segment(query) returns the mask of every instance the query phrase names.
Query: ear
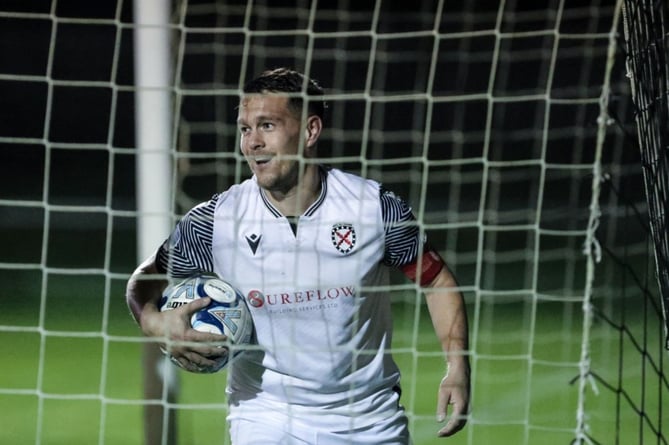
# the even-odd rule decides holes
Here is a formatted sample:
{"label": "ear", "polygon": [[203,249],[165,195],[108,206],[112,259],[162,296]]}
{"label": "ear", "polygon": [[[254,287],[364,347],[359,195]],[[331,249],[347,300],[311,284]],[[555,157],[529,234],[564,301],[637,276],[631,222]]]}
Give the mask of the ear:
{"label": "ear", "polygon": [[310,115],[307,119],[305,127],[305,148],[312,148],[316,143],[321,133],[323,125],[320,117],[316,115]]}

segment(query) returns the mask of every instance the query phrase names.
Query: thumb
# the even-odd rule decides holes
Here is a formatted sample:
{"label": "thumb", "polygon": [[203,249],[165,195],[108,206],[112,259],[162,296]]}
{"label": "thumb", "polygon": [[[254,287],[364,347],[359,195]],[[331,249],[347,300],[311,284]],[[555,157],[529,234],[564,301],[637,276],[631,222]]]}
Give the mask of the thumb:
{"label": "thumb", "polygon": [[185,306],[186,312],[189,316],[200,310],[208,306],[211,302],[211,297],[201,297],[203,298],[198,298],[193,301],[189,303]]}

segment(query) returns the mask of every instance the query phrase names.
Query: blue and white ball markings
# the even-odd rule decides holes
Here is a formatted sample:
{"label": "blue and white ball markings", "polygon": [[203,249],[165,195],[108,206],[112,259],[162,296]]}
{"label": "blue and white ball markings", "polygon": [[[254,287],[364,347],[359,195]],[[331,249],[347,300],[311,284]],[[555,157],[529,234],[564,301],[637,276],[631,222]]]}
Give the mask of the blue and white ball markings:
{"label": "blue and white ball markings", "polygon": [[[231,346],[231,352],[233,357],[243,351],[236,346],[250,343],[253,331],[253,325],[251,316],[245,301],[240,292],[229,283],[212,274],[199,274],[165,289],[161,298],[159,306],[161,311],[171,310],[191,302],[198,298],[209,297],[213,300],[208,306],[195,313],[191,317],[191,326],[198,331],[212,333],[227,336]],[[225,367],[228,363],[228,355],[217,361],[215,368],[203,369],[203,372],[215,372]]]}

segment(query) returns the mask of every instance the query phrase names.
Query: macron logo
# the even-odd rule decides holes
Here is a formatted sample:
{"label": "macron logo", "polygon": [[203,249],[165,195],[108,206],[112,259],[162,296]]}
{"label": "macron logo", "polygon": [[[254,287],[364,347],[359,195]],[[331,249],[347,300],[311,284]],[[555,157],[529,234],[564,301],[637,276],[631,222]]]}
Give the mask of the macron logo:
{"label": "macron logo", "polygon": [[251,234],[251,235],[245,237],[248,244],[254,256],[257,250],[257,249],[262,237],[262,235]]}

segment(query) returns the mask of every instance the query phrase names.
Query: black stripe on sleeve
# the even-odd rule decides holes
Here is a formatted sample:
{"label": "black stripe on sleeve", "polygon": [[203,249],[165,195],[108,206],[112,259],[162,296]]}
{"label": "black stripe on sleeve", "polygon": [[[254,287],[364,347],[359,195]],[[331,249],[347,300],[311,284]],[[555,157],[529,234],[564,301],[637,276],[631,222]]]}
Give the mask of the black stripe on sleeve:
{"label": "black stripe on sleeve", "polygon": [[388,190],[381,188],[380,193],[381,211],[384,224],[385,240],[385,250],[383,263],[389,266],[400,267],[415,261],[418,254],[419,248],[422,243],[419,227],[410,207],[406,202]]}
{"label": "black stripe on sleeve", "polygon": [[179,221],[171,235],[159,249],[157,259],[158,267],[174,278],[185,278],[193,275],[198,272],[213,272],[213,257],[212,246],[214,214],[219,195],[215,195],[212,199],[193,208]]}

